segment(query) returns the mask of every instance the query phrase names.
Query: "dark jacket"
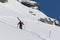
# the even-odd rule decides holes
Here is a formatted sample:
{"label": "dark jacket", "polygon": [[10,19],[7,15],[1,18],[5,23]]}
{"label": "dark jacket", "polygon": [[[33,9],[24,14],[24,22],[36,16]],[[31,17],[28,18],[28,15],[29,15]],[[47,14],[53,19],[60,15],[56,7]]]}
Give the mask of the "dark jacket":
{"label": "dark jacket", "polygon": [[17,24],[21,26],[25,24],[24,23],[20,21],[20,22]]}

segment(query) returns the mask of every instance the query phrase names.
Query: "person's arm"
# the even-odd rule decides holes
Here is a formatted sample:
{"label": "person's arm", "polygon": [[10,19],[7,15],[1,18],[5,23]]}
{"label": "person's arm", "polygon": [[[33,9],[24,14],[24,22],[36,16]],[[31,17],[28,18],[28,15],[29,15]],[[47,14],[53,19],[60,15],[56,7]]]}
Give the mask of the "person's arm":
{"label": "person's arm", "polygon": [[24,25],[23,21],[22,24]]}

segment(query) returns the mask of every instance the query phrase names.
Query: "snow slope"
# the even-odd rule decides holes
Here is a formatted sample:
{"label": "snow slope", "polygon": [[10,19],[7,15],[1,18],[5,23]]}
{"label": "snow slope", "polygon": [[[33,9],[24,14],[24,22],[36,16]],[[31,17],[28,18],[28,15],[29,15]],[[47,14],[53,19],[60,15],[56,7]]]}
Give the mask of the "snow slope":
{"label": "snow slope", "polygon": [[[38,10],[27,7],[18,2],[19,1],[13,0],[8,0],[8,2],[6,3],[0,3],[0,40],[60,40],[60,37],[59,39],[60,36],[59,35],[60,31],[59,33],[60,29],[60,28],[54,25],[46,24],[39,21],[37,20],[40,18],[48,18],[44,13]],[[19,17],[24,23],[23,30],[20,30],[17,25],[17,23],[20,21],[16,18]],[[29,12],[34,12],[32,14]],[[34,14],[36,15],[31,15]]]}
{"label": "snow slope", "polygon": [[30,33],[22,30],[22,31],[18,29],[15,28],[15,29],[11,26],[1,23],[0,24],[0,40],[39,40],[39,38],[33,34]]}

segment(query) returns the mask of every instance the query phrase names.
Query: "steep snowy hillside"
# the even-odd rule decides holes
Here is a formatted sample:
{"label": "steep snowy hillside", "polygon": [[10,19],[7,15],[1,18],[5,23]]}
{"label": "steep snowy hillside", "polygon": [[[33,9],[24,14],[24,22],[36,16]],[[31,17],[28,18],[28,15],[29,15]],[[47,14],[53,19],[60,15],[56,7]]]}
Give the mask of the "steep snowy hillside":
{"label": "steep snowy hillside", "polygon": [[[30,32],[26,32],[28,31],[18,29],[16,25],[15,22],[19,22],[18,21],[16,18],[12,17],[13,18],[9,17],[0,17],[0,40],[42,40],[37,37],[37,36]],[[13,25],[14,23],[15,25]],[[14,20],[15,20],[15,21],[14,22]]]}
{"label": "steep snowy hillside", "polygon": [[[60,29],[59,27],[55,25],[51,25],[46,23],[44,23],[40,21],[38,21],[38,19],[43,18],[48,18],[44,13],[38,10],[30,8],[26,6],[25,6],[16,0],[7,0],[9,1],[5,3],[1,3],[0,1],[0,40],[58,40],[56,39],[60,40],[60,37],[59,39],[60,35],[59,37],[58,36],[60,32],[59,33]],[[21,20],[24,22],[23,30],[20,30],[17,24],[19,21],[17,18],[18,16],[20,19]]]}
{"label": "steep snowy hillside", "polygon": [[[9,0],[8,1],[8,3],[1,3],[1,5],[7,8],[9,9],[7,10],[11,9],[9,10],[14,11],[20,14],[24,14],[22,15],[27,14],[25,15],[29,16],[29,13],[31,16],[31,14],[31,13],[28,12],[32,11],[33,13],[32,14],[35,14],[36,14],[36,16],[44,17],[48,17],[41,12],[37,10],[29,8],[23,5],[17,1],[15,0],[16,1],[12,0],[13,1]],[[17,4],[18,4],[18,5],[17,6]],[[33,17],[34,17],[34,16],[33,15]]]}

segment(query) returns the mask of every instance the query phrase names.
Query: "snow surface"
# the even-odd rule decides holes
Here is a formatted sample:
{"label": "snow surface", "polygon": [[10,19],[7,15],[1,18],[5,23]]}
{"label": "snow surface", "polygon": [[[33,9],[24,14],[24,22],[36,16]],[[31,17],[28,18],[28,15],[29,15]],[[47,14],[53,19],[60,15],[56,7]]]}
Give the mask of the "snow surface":
{"label": "snow surface", "polygon": [[[38,21],[39,18],[48,18],[44,13],[40,11],[35,9],[29,8],[23,5],[17,1],[15,0],[8,0],[8,2],[6,3],[0,3],[0,40],[60,40],[59,36],[60,38],[59,33],[60,35],[60,28],[57,26],[48,24]],[[18,17],[24,22],[23,29],[24,30],[20,30],[17,24],[19,21],[17,18]],[[31,15],[34,14],[36,15]],[[31,12],[33,13],[30,13]]]}

